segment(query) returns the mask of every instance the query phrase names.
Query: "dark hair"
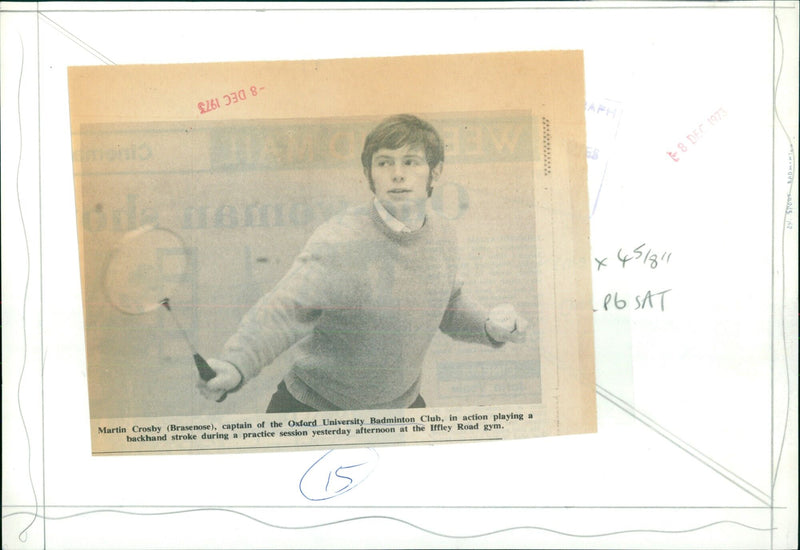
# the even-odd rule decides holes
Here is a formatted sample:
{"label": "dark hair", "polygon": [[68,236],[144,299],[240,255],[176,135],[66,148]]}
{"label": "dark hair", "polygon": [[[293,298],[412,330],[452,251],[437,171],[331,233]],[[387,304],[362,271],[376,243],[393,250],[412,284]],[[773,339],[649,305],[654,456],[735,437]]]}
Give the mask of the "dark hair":
{"label": "dark hair", "polygon": [[408,114],[398,114],[385,119],[369,133],[365,140],[364,146],[361,157],[362,164],[368,177],[371,188],[374,192],[374,186],[371,175],[371,164],[374,153],[380,149],[397,149],[406,145],[419,145],[424,147],[427,164],[431,170],[444,161],[444,145],[436,129],[429,123],[415,116]]}

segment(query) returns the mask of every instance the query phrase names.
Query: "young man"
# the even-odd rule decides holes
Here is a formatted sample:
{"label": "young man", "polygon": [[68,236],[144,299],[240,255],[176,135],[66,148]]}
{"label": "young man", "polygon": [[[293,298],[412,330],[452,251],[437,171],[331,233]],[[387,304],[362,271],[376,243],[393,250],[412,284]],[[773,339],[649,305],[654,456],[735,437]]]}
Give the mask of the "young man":
{"label": "young man", "polygon": [[424,358],[437,329],[455,339],[498,347],[507,342],[523,342],[527,324],[510,305],[499,306],[488,313],[464,295],[458,274],[457,241],[450,223],[426,207],[435,181],[442,175],[445,145],[432,125],[412,115],[397,115],[382,121],[366,138],[362,155],[363,170],[374,196],[368,204],[352,208],[326,222],[315,231],[285,277],[245,315],[237,332],[227,341],[221,360],[208,360],[218,376],[198,386],[212,400],[241,385],[291,347],[294,353],[293,365],[271,399],[267,412],[425,407],[419,390]]}

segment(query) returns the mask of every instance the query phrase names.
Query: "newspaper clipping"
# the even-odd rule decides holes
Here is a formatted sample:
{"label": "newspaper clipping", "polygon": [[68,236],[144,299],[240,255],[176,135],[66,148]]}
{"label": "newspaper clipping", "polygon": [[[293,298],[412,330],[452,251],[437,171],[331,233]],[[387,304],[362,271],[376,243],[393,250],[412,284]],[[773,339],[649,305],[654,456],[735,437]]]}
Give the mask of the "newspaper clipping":
{"label": "newspaper clipping", "polygon": [[596,423],[582,52],[564,51],[332,60],[69,68],[70,104],[93,454],[232,452],[494,440],[594,432]]}

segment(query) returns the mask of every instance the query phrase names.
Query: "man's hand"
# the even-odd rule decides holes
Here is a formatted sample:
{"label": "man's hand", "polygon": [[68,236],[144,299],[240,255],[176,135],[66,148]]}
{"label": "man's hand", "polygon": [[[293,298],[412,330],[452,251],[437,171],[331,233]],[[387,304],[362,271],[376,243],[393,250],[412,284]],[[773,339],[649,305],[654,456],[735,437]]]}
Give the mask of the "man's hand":
{"label": "man's hand", "polygon": [[216,376],[205,382],[199,379],[197,385],[201,394],[208,399],[217,401],[227,392],[238,388],[243,381],[242,376],[237,368],[229,362],[211,358],[207,358],[207,364],[215,371]]}
{"label": "man's hand", "polygon": [[528,322],[517,313],[513,305],[509,304],[503,304],[497,306],[491,310],[485,324],[485,329],[489,337],[496,342],[507,342],[520,343],[525,341]]}

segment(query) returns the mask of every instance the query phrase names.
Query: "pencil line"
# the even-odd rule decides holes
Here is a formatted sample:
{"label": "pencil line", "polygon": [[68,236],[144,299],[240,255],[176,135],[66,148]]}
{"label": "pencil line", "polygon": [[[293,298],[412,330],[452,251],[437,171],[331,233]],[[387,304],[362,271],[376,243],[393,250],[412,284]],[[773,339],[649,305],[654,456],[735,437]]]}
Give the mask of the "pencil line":
{"label": "pencil line", "polygon": [[[42,447],[41,451],[42,459],[42,514],[46,515],[47,511],[46,498],[47,498],[46,469],[45,407],[44,367],[46,356],[44,345],[44,336],[43,263],[43,234],[42,199],[42,165],[41,142],[42,131],[41,120],[41,47],[40,20],[37,16],[36,20],[37,64],[37,114],[38,172],[39,240],[39,252],[40,328],[40,354],[41,362],[40,366],[41,402],[41,422],[42,430],[41,439]],[[42,532],[43,550],[47,549],[47,522],[43,518],[42,525]]]}
{"label": "pencil line", "polygon": [[766,505],[770,505],[769,495],[759,489],[718,463],[653,420],[639,411],[623,400],[600,386],[596,385],[599,395],[648,427],[738,487]]}
{"label": "pencil line", "polygon": [[[769,218],[771,223],[770,230],[771,241],[770,254],[770,324],[769,328],[770,340],[770,445],[770,527],[774,529],[774,495],[775,489],[773,480],[776,472],[774,439],[775,433],[774,424],[775,396],[774,349],[774,332],[775,322],[774,318],[775,284],[775,217],[774,213],[775,207],[775,115],[776,102],[775,98],[776,92],[775,57],[776,47],[775,24],[776,26],[775,5],[776,0],[772,0],[772,9],[771,27],[772,35],[772,74],[771,87],[773,106],[773,114],[771,132],[771,214]],[[774,549],[774,538],[770,530],[770,550]]]}
{"label": "pencil line", "polygon": [[[207,507],[213,507],[229,509],[333,509],[464,509],[499,510],[518,509],[522,510],[541,509],[568,510],[592,510],[596,509],[611,510],[649,509],[660,510],[754,510],[769,511],[771,507],[767,505],[755,506],[725,506],[715,505],[711,506],[691,505],[687,506],[665,505],[621,505],[617,506],[549,505],[503,505],[499,506],[487,505],[326,505],[322,504],[306,505],[266,505],[222,504],[218,503],[205,505],[195,503],[191,505],[168,504],[48,504],[49,508],[67,509],[72,508],[125,509],[173,509],[178,508],[195,509]],[[35,507],[32,505],[10,504],[0,506],[0,508],[22,510]],[[786,506],[774,508],[785,510]]]}
{"label": "pencil line", "polygon": [[[28,295],[30,279],[30,249],[27,229],[22,204],[20,189],[20,178],[23,142],[21,102],[21,88],[24,70],[25,58],[25,50],[22,38],[18,33],[20,48],[20,67],[18,81],[17,104],[18,128],[18,139],[19,147],[16,171],[16,198],[25,248],[25,282],[22,303],[21,319],[22,323],[22,362],[17,387],[17,405],[26,441],[28,472],[30,485],[33,495],[37,516],[38,514],[38,497],[32,474],[32,461],[30,436],[24,416],[22,406],[21,392],[22,384],[27,364],[28,349],[27,326],[27,317]],[[35,522],[36,514],[19,534],[18,537],[21,542],[27,542],[27,532]]]}
{"label": "pencil line", "polygon": [[[123,510],[91,510],[63,516],[51,516],[48,520],[62,520],[100,513],[110,513],[134,516],[166,516],[202,512],[222,512],[246,518],[264,526],[284,530],[305,530],[340,525],[367,520],[386,520],[408,526],[425,533],[439,537],[454,539],[470,539],[486,537],[503,533],[522,530],[535,530],[575,538],[596,538],[635,533],[668,534],[684,534],[698,531],[720,525],[733,525],[756,531],[769,531],[770,528],[753,526],[731,520],[722,520],[685,529],[668,530],[664,529],[630,529],[587,534],[566,532],[539,526],[527,525],[517,526],[470,534],[456,535],[425,528],[410,521],[390,516],[380,515],[359,516],[315,524],[294,526],[277,524],[265,521],[243,512],[236,510],[214,507],[216,508],[198,508],[186,510],[151,512],[135,512]],[[16,512],[2,517],[5,519],[14,516],[31,514],[31,512]]]}
{"label": "pencil line", "polygon": [[[781,235],[781,294],[782,304],[781,327],[781,337],[783,342],[784,360],[784,370],[786,378],[786,409],[780,445],[774,468],[772,480],[773,487],[776,483],[783,453],[788,426],[791,395],[789,368],[789,357],[788,340],[786,336],[786,278],[785,274],[786,260],[785,256],[786,252],[785,244],[786,228],[789,212],[785,207]],[[788,183],[789,187],[787,194],[790,198],[793,188],[794,180],[794,153],[791,139],[780,117],[775,99],[773,99],[774,116],[788,142],[790,153],[790,178]],[[782,73],[785,50],[779,21],[776,16],[774,20],[781,48],[781,55],[779,68],[775,86],[773,98],[776,98]]]}
{"label": "pencil line", "polygon": [[[768,8],[762,5],[749,5],[745,3],[727,2],[723,5],[700,2],[672,6],[668,5],[652,6],[643,5],[605,6],[595,6],[583,4],[579,7],[572,7],[555,5],[541,6],[490,6],[470,7],[462,5],[457,7],[392,7],[370,8],[271,8],[267,9],[241,8],[181,9],[99,9],[91,10],[85,9],[65,10],[61,9],[41,10],[50,13],[60,13],[64,14],[81,13],[170,13],[190,13],[194,12],[211,13],[237,13],[249,14],[271,12],[337,12],[366,11],[376,12],[391,11],[428,11],[435,12],[458,11],[547,11],[569,11],[582,10],[625,11],[711,9],[723,7],[730,9],[740,9],[763,10]],[[3,9],[2,13],[29,13],[35,10]],[[780,5],[779,9],[791,9],[791,5]]]}
{"label": "pencil line", "polygon": [[72,41],[107,65],[115,65],[114,62],[100,52],[83,41],[40,11],[37,11],[38,15],[50,23],[58,31]]}

